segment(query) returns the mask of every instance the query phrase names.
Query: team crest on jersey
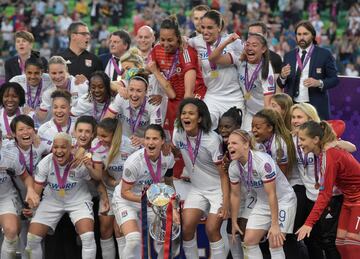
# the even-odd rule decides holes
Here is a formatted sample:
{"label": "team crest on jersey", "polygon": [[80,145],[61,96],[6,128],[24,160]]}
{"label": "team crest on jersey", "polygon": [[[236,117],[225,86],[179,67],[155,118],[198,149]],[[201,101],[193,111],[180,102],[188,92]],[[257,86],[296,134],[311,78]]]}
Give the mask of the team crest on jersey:
{"label": "team crest on jersey", "polygon": [[128,158],[129,154],[125,152],[121,152],[120,155],[122,160],[126,160]]}
{"label": "team crest on jersey", "polygon": [[265,172],[270,173],[272,171],[272,167],[269,163],[265,163],[264,168]]}
{"label": "team crest on jersey", "polygon": [[167,164],[166,163],[162,163],[161,166],[162,170],[166,170],[167,168]]}
{"label": "team crest on jersey", "polygon": [[91,67],[92,65],[92,60],[88,59],[85,59],[85,64],[87,67]]}
{"label": "team crest on jersey", "polygon": [[253,170],[253,173],[252,173],[254,177],[258,177],[259,175],[257,171]]}
{"label": "team crest on jersey", "polygon": [[69,177],[74,178],[75,178],[75,171],[73,170],[72,169],[69,173]]}
{"label": "team crest on jersey", "polygon": [[131,171],[129,169],[125,169],[125,173],[124,171],[126,177],[130,177],[131,175]]}
{"label": "team crest on jersey", "polygon": [[275,84],[274,83],[274,79],[272,75],[269,75],[268,79],[268,83],[271,85]]}
{"label": "team crest on jersey", "polygon": [[181,68],[179,67],[176,68],[176,73],[180,74],[181,72]]}

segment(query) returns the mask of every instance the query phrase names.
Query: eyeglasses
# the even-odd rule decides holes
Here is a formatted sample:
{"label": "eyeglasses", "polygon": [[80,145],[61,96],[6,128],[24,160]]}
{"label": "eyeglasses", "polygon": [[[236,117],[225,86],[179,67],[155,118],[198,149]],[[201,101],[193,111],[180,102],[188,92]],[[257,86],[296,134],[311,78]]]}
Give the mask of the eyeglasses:
{"label": "eyeglasses", "polygon": [[79,34],[83,36],[89,36],[90,34],[90,32],[74,32],[74,34]]}

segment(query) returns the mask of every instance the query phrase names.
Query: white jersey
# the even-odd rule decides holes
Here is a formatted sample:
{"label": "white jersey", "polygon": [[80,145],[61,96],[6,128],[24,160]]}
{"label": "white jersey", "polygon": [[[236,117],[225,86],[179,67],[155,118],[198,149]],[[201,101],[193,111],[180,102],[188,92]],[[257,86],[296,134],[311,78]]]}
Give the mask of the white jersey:
{"label": "white jersey", "polygon": [[[203,38],[202,34],[195,37],[188,40],[188,44],[197,50],[199,59],[201,63],[202,73],[207,90],[206,95],[210,95],[216,97],[237,98],[239,102],[243,98],[241,92],[237,73],[235,65],[216,65],[216,77],[212,76],[213,74],[212,69],[208,58],[207,45]],[[228,45],[224,50],[222,54],[229,53],[233,56],[232,53],[236,53],[239,57],[243,50],[243,44],[241,40],[238,40]],[[225,41],[228,37],[228,35],[222,35],[221,37],[220,44]],[[209,47],[212,51],[216,48],[215,43]]]}
{"label": "white jersey", "polygon": [[[11,78],[9,82],[15,82],[20,84],[24,90],[25,92],[25,103],[28,103],[28,90],[30,90],[31,94],[31,100],[35,101],[35,97],[39,86],[35,87],[29,86],[27,83],[26,75],[18,75]],[[39,97],[39,103],[36,108],[38,108],[40,105],[42,98],[42,96],[45,91],[53,86],[52,81],[50,77],[47,73],[43,73],[41,77],[42,79],[41,84],[42,86]]]}
{"label": "white jersey", "polygon": [[162,96],[162,100],[160,106],[161,111],[162,115],[162,118],[165,118],[166,114],[168,101],[168,97],[167,95],[156,78],[153,74],[150,74],[149,77],[149,83],[147,91],[147,96],[150,97],[153,95],[160,95]]}
{"label": "white jersey", "polygon": [[[289,195],[295,195],[292,188],[288,182],[286,178],[274,161],[269,155],[263,152],[259,151],[255,151],[251,150],[252,158],[252,174],[249,182],[248,173],[248,162],[243,166],[237,161],[232,161],[229,167],[229,176],[231,183],[236,184],[241,182],[250,189],[256,192],[257,196],[257,203],[268,204],[268,197],[264,189],[264,184],[275,180],[276,188],[276,193],[279,203],[284,199],[288,199]],[[240,171],[240,166],[243,170],[243,176],[241,176]]]}
{"label": "white jersey", "polygon": [[[85,166],[70,169],[65,185],[65,194],[63,198],[59,193],[60,187],[56,176],[54,164],[53,159],[53,154],[51,153],[41,160],[37,168],[34,179],[36,183],[46,185],[43,199],[47,199],[51,198],[59,201],[63,201],[66,203],[70,203],[73,201],[91,200],[91,195],[88,189],[87,185],[86,180],[90,180],[91,178],[87,169]],[[63,177],[65,166],[59,166],[60,177]]]}
{"label": "white jersey", "polygon": [[10,176],[6,173],[6,169],[10,168],[14,169],[17,176],[22,175],[25,171],[25,167],[20,163],[19,158],[19,154],[15,148],[8,148],[2,147],[0,151],[0,199],[3,199],[7,197],[10,193],[14,193],[15,191]]}
{"label": "white jersey", "polygon": [[[3,140],[7,138],[7,135],[11,135],[12,133],[10,127],[11,122],[18,114],[15,113],[13,116],[8,116],[6,113],[4,108],[0,108],[0,129],[2,134],[2,138]],[[28,113],[30,114],[26,114],[29,116],[34,120],[35,118],[35,113],[33,112]],[[19,114],[23,114],[23,107],[19,107]],[[6,123],[6,118],[8,122],[8,128],[7,130]]]}
{"label": "white jersey", "polygon": [[[250,99],[246,100],[245,101],[246,112],[251,113],[249,114],[254,115],[260,110],[264,109],[264,96],[269,95],[273,95],[275,92],[275,82],[273,70],[271,65],[269,62],[269,71],[267,79],[263,80],[261,76],[261,69],[259,72],[257,77],[254,82],[252,90],[250,92],[251,96]],[[246,63],[248,66],[248,80],[249,82],[256,68],[257,64],[250,64],[245,61],[241,62],[236,58],[236,64],[238,68],[239,78],[241,88],[245,96],[247,95],[247,91],[245,85],[245,71]]]}
{"label": "white jersey", "polygon": [[[27,168],[28,173],[31,175],[35,172],[37,164],[39,163],[43,156],[51,152],[51,143],[50,141],[41,139],[40,143],[38,146],[32,145],[28,150],[24,150],[19,147],[14,140],[8,142],[2,147],[5,149],[10,149],[18,152],[19,160],[20,163]],[[31,171],[30,164],[30,160],[31,156],[33,161],[32,164],[32,169]],[[23,160],[21,157],[24,157],[24,162]]]}
{"label": "white jersey", "polygon": [[[146,97],[146,102],[142,116],[138,120],[140,109],[141,111],[141,106],[135,109],[131,108],[128,100],[126,100],[117,94],[114,100],[110,105],[108,109],[110,111],[114,114],[118,115],[118,116],[122,123],[122,134],[128,137],[130,137],[135,134],[135,135],[140,137],[144,137],[144,133],[147,126],[151,124],[158,124],[162,125],[162,116],[160,106],[156,106],[149,103]],[[132,124],[136,124],[136,129],[133,134],[132,128]],[[133,113],[131,118],[130,114]]]}
{"label": "white jersey", "polygon": [[[151,175],[146,163],[144,155],[145,148],[143,148],[130,155],[124,164],[124,168],[122,176],[122,181],[133,185],[132,192],[136,195],[141,195],[142,190],[146,187],[150,185],[154,182]],[[165,181],[163,178],[168,170],[173,168],[175,162],[174,158],[172,154],[165,156],[161,153],[161,182]],[[121,183],[115,188],[114,197],[114,201],[121,201],[128,202],[121,197]],[[150,160],[152,166],[156,175],[157,172],[157,161],[154,162]],[[134,202],[127,201],[132,204]]]}
{"label": "white jersey", "polygon": [[[190,173],[191,185],[197,189],[209,191],[210,190],[219,190],[220,186],[221,186],[219,173],[217,165],[221,163],[223,156],[221,136],[212,131],[208,133],[202,133],[201,137],[201,141],[197,156],[195,161],[194,168],[188,151],[187,136],[185,131],[175,128],[173,134],[173,143],[181,152],[185,165],[186,170]],[[196,144],[196,137],[189,137],[189,140],[194,151]]]}
{"label": "white jersey", "polygon": [[[70,92],[72,97],[71,102],[71,106],[75,106],[78,100],[78,98],[84,94],[88,93],[88,84],[89,83],[85,82],[81,84],[75,84],[75,77],[70,75],[69,77],[70,81],[70,85],[69,92]],[[50,110],[51,110],[52,104],[51,94],[56,90],[59,88],[55,87],[51,87],[44,92],[40,106],[40,110],[46,112]]]}
{"label": "white jersey", "polygon": [[287,150],[287,146],[284,140],[279,136],[279,137],[275,134],[272,135],[274,136],[270,138],[267,142],[258,144],[258,149],[264,152],[269,154],[277,164],[281,165],[283,164],[287,164],[288,162]]}
{"label": "white jersey", "polygon": [[54,120],[51,120],[41,125],[38,131],[38,135],[44,140],[50,141],[52,145],[52,143],[56,134],[60,132],[65,132],[71,135],[74,129],[75,125],[75,121],[70,116],[68,124],[64,127],[61,127],[61,130],[58,129],[56,124],[55,124]]}
{"label": "white jersey", "polygon": [[76,105],[71,107],[71,115],[75,117],[79,117],[85,115],[93,116],[99,122],[104,115],[108,107],[109,103],[110,102],[99,103],[94,101],[89,98],[89,94],[88,93],[81,95],[76,104]]}

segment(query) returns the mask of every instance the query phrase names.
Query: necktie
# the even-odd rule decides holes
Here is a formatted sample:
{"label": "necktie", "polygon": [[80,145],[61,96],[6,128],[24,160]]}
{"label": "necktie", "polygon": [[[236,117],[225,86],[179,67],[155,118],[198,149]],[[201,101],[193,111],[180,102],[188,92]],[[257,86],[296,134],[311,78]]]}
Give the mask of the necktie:
{"label": "necktie", "polygon": [[[112,76],[112,81],[117,81],[118,74],[115,68],[114,67],[113,78]],[[115,57],[114,58],[115,62],[118,66],[119,64],[119,60],[120,62],[119,58]]]}
{"label": "necktie", "polygon": [[[299,66],[298,67],[296,71],[295,80],[293,96],[296,97],[299,95],[299,87],[301,74],[301,70]],[[303,49],[301,59],[302,64],[303,64],[306,54],[307,53],[305,49],[304,51]]]}

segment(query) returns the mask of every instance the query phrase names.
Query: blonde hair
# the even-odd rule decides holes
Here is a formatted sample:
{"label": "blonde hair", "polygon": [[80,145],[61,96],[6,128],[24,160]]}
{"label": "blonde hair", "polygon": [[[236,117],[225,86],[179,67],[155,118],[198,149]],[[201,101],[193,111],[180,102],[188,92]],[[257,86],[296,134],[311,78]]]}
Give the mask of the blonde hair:
{"label": "blonde hair", "polygon": [[48,67],[49,66],[53,64],[60,64],[65,66],[67,72],[68,70],[68,69],[66,61],[63,57],[59,56],[53,56],[49,59],[48,63]]}
{"label": "blonde hair", "polygon": [[247,131],[240,129],[236,129],[234,130],[229,134],[232,135],[230,134],[235,134],[239,136],[243,139],[244,142],[249,143],[249,146],[251,150],[254,150],[255,148],[255,142],[254,140]]}
{"label": "blonde hair", "polygon": [[67,141],[70,146],[72,145],[72,138],[68,133],[64,132],[60,132],[56,134],[54,138],[54,141],[58,139],[63,139]]}
{"label": "blonde hair", "polygon": [[308,116],[309,120],[312,120],[319,123],[321,121],[316,109],[313,105],[306,103],[299,103],[293,105],[290,110],[290,114],[292,115],[294,110],[297,109],[301,110],[304,113]]}
{"label": "blonde hair", "polygon": [[274,95],[273,94],[272,98],[281,108],[284,112],[284,113],[282,116],[286,127],[290,130],[291,130],[291,113],[292,115],[291,109],[293,105],[293,102],[291,98],[288,94],[282,93],[278,93]]}
{"label": "blonde hair", "polygon": [[142,58],[138,49],[136,48],[131,48],[120,58],[120,62],[122,63],[125,62],[129,62],[134,63],[134,65],[138,68],[143,68],[144,66],[144,62]]}

